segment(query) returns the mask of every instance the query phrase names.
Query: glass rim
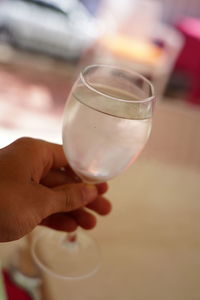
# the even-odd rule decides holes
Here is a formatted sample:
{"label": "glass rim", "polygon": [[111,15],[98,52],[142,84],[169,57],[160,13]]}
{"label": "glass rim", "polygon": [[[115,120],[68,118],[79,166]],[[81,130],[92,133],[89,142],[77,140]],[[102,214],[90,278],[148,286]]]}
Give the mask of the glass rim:
{"label": "glass rim", "polygon": [[[137,104],[140,103],[144,103],[153,101],[155,98],[155,91],[153,85],[150,80],[138,72],[133,70],[130,68],[122,66],[118,66],[107,64],[91,64],[82,69],[82,70],[80,73],[80,78],[82,82],[86,87],[94,92],[103,96],[110,99],[115,100],[122,102],[133,103]],[[152,95],[143,99],[139,100],[132,100],[115,97],[102,92],[95,88],[91,85],[88,82],[85,78],[85,75],[84,75],[87,71],[88,70],[93,68],[95,67],[104,67],[119,70],[131,73],[137,76],[149,85],[150,89]]]}

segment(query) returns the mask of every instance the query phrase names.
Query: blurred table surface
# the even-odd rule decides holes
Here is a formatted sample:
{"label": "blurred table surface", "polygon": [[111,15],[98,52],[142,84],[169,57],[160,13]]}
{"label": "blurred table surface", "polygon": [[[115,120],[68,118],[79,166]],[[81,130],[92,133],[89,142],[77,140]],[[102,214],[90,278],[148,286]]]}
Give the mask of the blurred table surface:
{"label": "blurred table surface", "polygon": [[[200,112],[195,109],[180,104],[160,102],[157,107],[154,120],[152,136],[145,150],[136,163],[120,176],[110,182],[110,189],[108,196],[113,204],[113,211],[109,217],[99,217],[98,226],[89,233],[96,238],[101,247],[103,256],[103,265],[99,272],[91,278],[74,281],[64,281],[49,277],[44,274],[45,300],[68,300],[91,299],[95,300],[108,299],[144,300],[148,299],[157,300],[195,300],[200,299],[200,157],[200,142],[199,138],[200,126]],[[0,244],[0,257],[3,262],[12,252],[18,242]],[[9,134],[9,130],[1,127],[2,136]],[[20,135],[24,130],[11,134],[11,139]]]}

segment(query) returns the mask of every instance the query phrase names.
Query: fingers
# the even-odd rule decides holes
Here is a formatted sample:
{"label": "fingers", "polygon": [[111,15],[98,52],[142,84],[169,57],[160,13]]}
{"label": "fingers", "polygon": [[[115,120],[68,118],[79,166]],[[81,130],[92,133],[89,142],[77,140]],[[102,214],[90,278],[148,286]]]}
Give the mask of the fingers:
{"label": "fingers", "polygon": [[84,229],[88,230],[94,228],[96,224],[96,217],[90,213],[83,209],[80,209],[73,212],[67,213],[58,213],[50,216],[45,219],[41,222],[41,225],[47,226],[51,228],[56,230],[60,230],[70,232],[72,232],[76,230],[78,226],[82,227]]}
{"label": "fingers", "polygon": [[78,225],[77,224],[76,220],[72,217],[71,217],[66,213],[57,213],[59,214],[55,214],[48,217],[41,222],[41,225],[44,225],[56,230],[60,230],[70,232],[72,232],[76,230]]}
{"label": "fingers", "polygon": [[108,188],[108,183],[107,182],[103,182],[103,183],[96,184],[97,189],[99,194],[103,194],[107,192]]}
{"label": "fingers", "polygon": [[39,182],[42,184],[48,187],[53,187],[61,185],[64,185],[68,179],[66,173],[58,170],[52,170]]}
{"label": "fingers", "polygon": [[[52,163],[51,167],[54,168],[58,168],[60,167],[67,166],[67,160],[64,153],[63,148],[61,145],[56,144],[43,141],[40,142],[44,143],[44,146],[46,146],[48,150],[46,154],[47,154],[46,158],[49,159],[51,158],[52,159]],[[48,157],[49,156],[51,157]]]}
{"label": "fingers", "polygon": [[[103,184],[97,186],[93,185],[89,185],[81,183],[77,184],[72,184],[64,186],[62,191],[63,195],[62,197],[64,198],[61,200],[65,202],[62,205],[66,206],[64,211],[68,212],[76,210],[81,207],[86,206],[101,215],[105,215],[109,213],[111,210],[111,204],[108,200],[101,196],[100,197],[100,193],[102,193],[107,190],[107,183],[103,183]],[[60,191],[60,187],[59,186],[56,190]]]}
{"label": "fingers", "polygon": [[81,182],[81,181],[78,177],[71,169],[67,167],[65,170],[61,170],[57,169],[52,170],[42,179],[40,183],[48,187],[54,187],[66,184],[75,183]]}
{"label": "fingers", "polygon": [[96,217],[92,214],[91,213],[86,211],[86,210],[82,208],[75,211],[69,213],[70,216],[74,218],[78,225],[87,230],[92,229],[96,224]]}
{"label": "fingers", "polygon": [[[91,229],[95,227],[97,221],[95,216],[90,212],[84,209],[85,208],[81,208],[74,211],[67,213],[60,213],[54,214],[48,217],[41,222],[41,224],[52,228],[57,230],[61,230],[69,232],[72,232],[76,230],[78,226],[82,227],[82,228],[87,230]],[[111,205],[108,200],[104,198],[99,196],[92,204],[87,206],[89,208],[101,215],[105,215],[109,213],[111,209]]]}
{"label": "fingers", "polygon": [[29,200],[31,198],[36,199],[35,206],[40,212],[41,220],[53,214],[61,212],[68,212],[76,210],[80,208],[88,205],[94,201],[94,203],[87,207],[102,215],[109,213],[111,207],[110,203],[104,198],[99,195],[99,191],[102,192],[104,191],[107,185],[105,184],[100,185],[97,187],[94,185],[90,185],[82,183],[74,183],[72,184],[68,184],[51,189],[48,188],[40,184],[36,185],[32,183],[32,188],[29,187],[29,191],[32,197],[29,196]]}
{"label": "fingers", "polygon": [[94,211],[100,215],[106,215],[110,212],[112,207],[111,208],[111,204],[106,198],[99,196],[94,200],[94,201],[87,205],[87,209],[88,208]]}
{"label": "fingers", "polygon": [[[91,212],[86,210],[83,208],[79,208],[79,209],[66,213],[58,213],[51,215],[43,220],[41,224],[52,228],[57,230],[61,230],[69,232],[75,231],[77,228],[79,226],[86,230],[91,229],[96,226],[96,218]],[[109,213],[111,209],[111,205],[109,201],[101,196],[98,196],[93,202],[86,206],[90,209],[101,215],[105,215]]]}
{"label": "fingers", "polygon": [[28,162],[31,164],[36,163],[40,165],[42,163],[41,167],[50,169],[53,168],[58,168],[63,167],[68,165],[68,163],[64,153],[63,148],[61,145],[52,143],[45,141],[26,137],[22,137],[17,140],[8,146],[10,148],[16,150],[14,151],[19,151],[19,152],[23,158],[24,159],[28,158]]}
{"label": "fingers", "polygon": [[[40,181],[40,183],[48,187],[54,187],[62,185],[69,183],[79,183],[82,181],[81,180],[69,166],[68,166],[62,170],[60,169],[54,169],[50,170],[48,174]],[[108,189],[108,185],[107,182],[103,182],[103,183],[96,184],[98,194],[102,194],[106,193]]]}
{"label": "fingers", "polygon": [[44,213],[47,215],[43,217],[43,218],[48,216],[49,215],[60,212],[67,212],[75,210],[80,208],[88,204],[96,199],[98,195],[98,191],[95,185],[91,185],[80,183],[76,184],[69,184],[56,188],[53,190],[48,190],[51,191],[47,199],[45,196],[45,204],[43,202],[43,208],[46,204],[48,206],[44,209]]}
{"label": "fingers", "polygon": [[28,154],[29,159],[30,157],[34,160],[35,158],[39,158],[39,162],[41,157],[43,164],[45,165],[49,165],[50,167],[57,168],[62,167],[67,165],[67,160],[64,153],[63,148],[61,145],[56,144],[41,140],[27,137],[23,137],[18,139],[8,146],[7,148],[13,148],[16,150],[14,151],[19,150],[22,155],[26,154],[25,159]]}

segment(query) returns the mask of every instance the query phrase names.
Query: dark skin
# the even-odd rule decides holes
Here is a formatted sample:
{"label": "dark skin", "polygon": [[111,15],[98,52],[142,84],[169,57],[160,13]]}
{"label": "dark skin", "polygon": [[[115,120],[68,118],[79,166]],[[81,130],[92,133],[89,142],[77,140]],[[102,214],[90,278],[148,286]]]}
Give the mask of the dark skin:
{"label": "dark skin", "polygon": [[103,183],[95,185],[89,185],[80,181],[70,168],[63,152],[62,146],[40,140],[28,138],[21,138],[8,146],[0,150],[0,242],[6,242],[18,239],[30,232],[38,225],[45,225],[54,229],[70,232],[74,231],[79,226],[85,229],[92,229],[96,224],[96,218],[93,212],[103,215],[109,214],[111,208],[111,204],[103,195],[108,189],[107,183]]}

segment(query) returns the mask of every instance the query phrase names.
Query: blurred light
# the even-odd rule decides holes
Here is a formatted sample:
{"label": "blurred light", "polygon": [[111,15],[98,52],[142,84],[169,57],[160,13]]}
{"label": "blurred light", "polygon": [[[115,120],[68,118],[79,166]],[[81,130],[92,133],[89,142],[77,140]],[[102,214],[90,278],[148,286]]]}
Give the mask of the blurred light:
{"label": "blurred light", "polygon": [[27,103],[29,108],[31,109],[35,109],[41,112],[42,111],[47,112],[51,109],[53,105],[53,100],[50,92],[46,87],[42,87],[33,85],[27,88]]}
{"label": "blurred light", "polygon": [[145,63],[155,64],[160,58],[163,53],[163,50],[147,41],[137,40],[136,39],[121,35],[117,35],[113,36],[109,36],[108,38],[104,38],[102,42],[103,45],[114,54],[124,58],[127,59]]}

